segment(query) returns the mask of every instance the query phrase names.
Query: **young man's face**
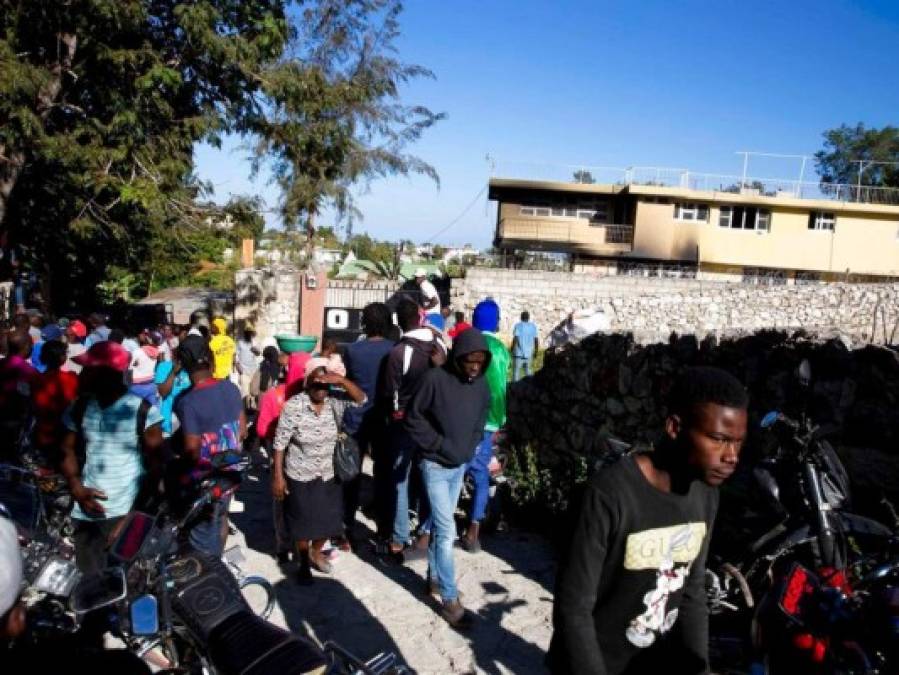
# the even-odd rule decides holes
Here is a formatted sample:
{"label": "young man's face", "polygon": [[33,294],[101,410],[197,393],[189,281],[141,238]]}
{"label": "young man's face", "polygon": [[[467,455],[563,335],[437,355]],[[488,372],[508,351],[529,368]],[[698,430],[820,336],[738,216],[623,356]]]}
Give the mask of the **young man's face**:
{"label": "young man's face", "polygon": [[479,376],[483,370],[487,359],[487,354],[484,352],[473,352],[463,356],[460,361],[463,372],[469,380],[473,380]]}
{"label": "young man's face", "polygon": [[710,486],[719,486],[733,473],[736,468],[747,431],[747,413],[745,409],[728,407],[712,403],[703,403],[695,407],[689,419],[682,420],[678,415],[669,417],[666,427],[667,434],[684,449],[686,461],[698,478]]}

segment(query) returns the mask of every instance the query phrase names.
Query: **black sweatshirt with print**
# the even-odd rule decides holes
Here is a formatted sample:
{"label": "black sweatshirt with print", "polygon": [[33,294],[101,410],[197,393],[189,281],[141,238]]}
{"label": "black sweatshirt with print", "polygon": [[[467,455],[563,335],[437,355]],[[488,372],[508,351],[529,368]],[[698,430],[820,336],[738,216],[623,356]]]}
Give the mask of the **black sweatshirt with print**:
{"label": "black sweatshirt with print", "polygon": [[704,571],[711,531],[718,504],[718,490],[695,480],[686,494],[664,493],[648,483],[632,454],[599,472],[588,482],[567,555],[561,564],[557,580],[554,610],[554,631],[548,662],[553,672],[598,675],[615,675],[664,649],[671,656],[660,673],[707,672],[708,617],[704,584]]}

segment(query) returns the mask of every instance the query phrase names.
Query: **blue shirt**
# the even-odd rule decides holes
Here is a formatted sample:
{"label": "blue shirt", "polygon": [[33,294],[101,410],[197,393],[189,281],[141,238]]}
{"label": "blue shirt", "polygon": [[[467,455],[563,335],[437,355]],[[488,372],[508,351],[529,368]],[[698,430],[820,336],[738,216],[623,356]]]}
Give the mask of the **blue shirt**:
{"label": "blue shirt", "polygon": [[529,321],[525,322],[518,322],[513,329],[513,335],[517,340],[513,353],[513,358],[531,359],[534,354],[534,347],[537,336],[537,329],[536,325]]}
{"label": "blue shirt", "polygon": [[[162,416],[162,431],[165,436],[170,436],[173,432],[172,423],[174,403],[179,395],[190,389],[191,385],[190,379],[186,371],[182,370],[175,375],[171,391],[168,396],[161,399],[160,411]],[[158,364],[155,372],[154,383],[157,386],[165,383],[174,367],[173,361],[163,361]]]}
{"label": "blue shirt", "polygon": [[356,433],[362,427],[364,418],[374,413],[370,413],[374,407],[380,374],[386,362],[387,357],[395,343],[386,339],[371,340],[367,339],[349,345],[345,352],[345,364],[347,371],[347,378],[359,386],[366,393],[367,401],[361,406],[347,408],[344,418],[345,430],[349,433]]}
{"label": "blue shirt", "polygon": [[42,373],[46,372],[47,368],[42,359],[41,354],[44,343],[44,341],[40,341],[33,344],[30,360],[32,365],[38,372]]}
{"label": "blue shirt", "polygon": [[196,386],[179,398],[175,405],[175,413],[178,417],[184,434],[201,436],[200,459],[192,474],[194,478],[199,480],[212,471],[215,455],[231,451],[241,452],[242,445],[239,436],[239,419],[244,406],[239,389],[229,380],[209,380]]}
{"label": "blue shirt", "polygon": [[[137,417],[142,399],[130,393],[127,393],[105,409],[92,397],[86,406],[81,426],[81,432],[84,438],[86,459],[82,472],[82,484],[103,491],[108,499],[100,501],[106,512],[100,516],[83,512],[76,502],[71,517],[82,520],[101,520],[125,515],[129,512],[138,493],[140,480],[144,472],[140,441],[137,432]],[[151,406],[147,413],[145,429],[162,422],[158,408]],[[71,405],[63,417],[63,423],[68,430],[75,432],[79,430],[72,416]]]}

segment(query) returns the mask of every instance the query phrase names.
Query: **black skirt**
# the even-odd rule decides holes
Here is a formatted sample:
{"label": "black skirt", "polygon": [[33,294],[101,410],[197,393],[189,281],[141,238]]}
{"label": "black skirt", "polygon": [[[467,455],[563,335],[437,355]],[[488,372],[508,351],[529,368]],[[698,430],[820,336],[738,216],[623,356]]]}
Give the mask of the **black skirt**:
{"label": "black skirt", "polygon": [[285,497],[284,514],[287,527],[294,541],[316,540],[340,536],[343,531],[343,490],[334,478],[325,482],[321,478],[302,482],[286,478],[289,493]]}

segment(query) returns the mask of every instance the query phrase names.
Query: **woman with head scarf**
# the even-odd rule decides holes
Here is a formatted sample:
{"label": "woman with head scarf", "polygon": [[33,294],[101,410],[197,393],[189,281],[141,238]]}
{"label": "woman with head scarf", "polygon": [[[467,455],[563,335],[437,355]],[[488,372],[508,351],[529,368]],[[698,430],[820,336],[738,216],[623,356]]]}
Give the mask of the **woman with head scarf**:
{"label": "woman with head scarf", "polygon": [[[342,489],[335,476],[333,461],[334,448],[341,430],[345,409],[365,404],[366,396],[358,386],[345,377],[327,370],[328,359],[314,358],[306,361],[304,390],[288,399],[281,413],[273,441],[273,460],[272,489],[275,499],[284,501],[285,520],[301,560],[300,580],[312,580],[311,568],[327,574],[332,568],[321,550],[329,538],[339,536],[343,529]],[[341,387],[346,394],[331,395],[331,387]]]}

